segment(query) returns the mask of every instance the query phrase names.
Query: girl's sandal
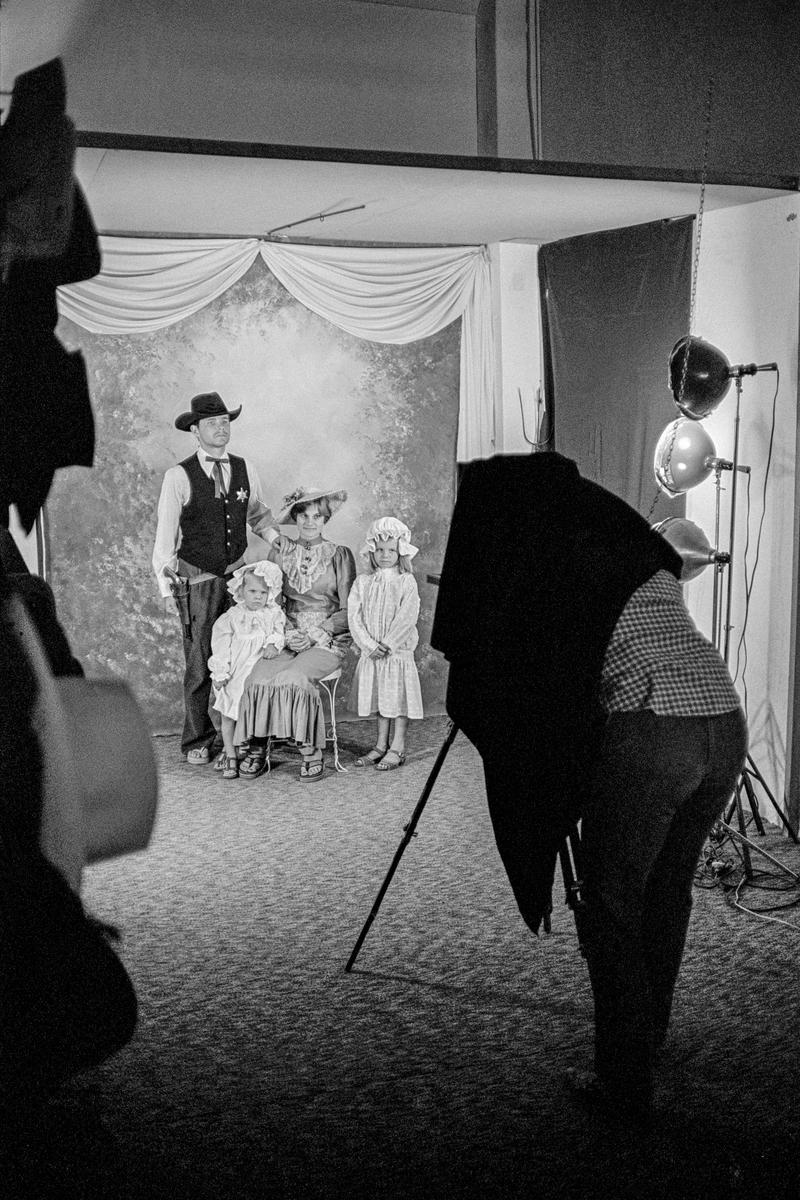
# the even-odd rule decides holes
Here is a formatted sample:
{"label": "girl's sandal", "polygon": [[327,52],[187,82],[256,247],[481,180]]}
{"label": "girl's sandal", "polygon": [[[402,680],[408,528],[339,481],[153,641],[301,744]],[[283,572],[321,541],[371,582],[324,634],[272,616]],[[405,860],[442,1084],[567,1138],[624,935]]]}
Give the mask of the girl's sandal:
{"label": "girl's sandal", "polygon": [[242,761],[238,764],[239,770],[239,775],[251,779],[257,778],[266,770],[267,764],[267,760],[266,747],[256,750],[251,749]]}
{"label": "girl's sandal", "polygon": [[221,777],[226,780],[239,778],[239,763],[236,756],[230,757],[226,756],[221,771]]}
{"label": "girl's sandal", "polygon": [[323,777],[324,765],[324,757],[322,753],[317,757],[313,755],[303,757],[299,775],[300,779],[307,782],[315,782]]}
{"label": "girl's sandal", "polygon": [[[378,771],[391,771],[399,768],[405,763],[406,759],[405,752],[401,753],[389,748],[386,754],[380,761],[376,762],[374,769]],[[393,755],[396,760],[388,761],[388,755]]]}
{"label": "girl's sandal", "polygon": [[387,748],[381,748],[376,746],[365,754],[356,759],[354,765],[359,768],[363,768],[369,766],[373,766],[382,760],[387,752]]}

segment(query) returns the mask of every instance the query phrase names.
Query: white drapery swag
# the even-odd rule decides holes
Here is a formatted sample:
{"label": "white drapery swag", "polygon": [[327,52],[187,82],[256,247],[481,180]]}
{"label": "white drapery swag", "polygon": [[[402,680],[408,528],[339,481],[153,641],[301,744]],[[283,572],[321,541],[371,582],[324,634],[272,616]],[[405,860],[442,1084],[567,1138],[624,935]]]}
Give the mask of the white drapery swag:
{"label": "white drapery swag", "polygon": [[489,258],[485,246],[448,249],[380,249],[276,244],[255,239],[162,239],[101,237],[103,269],[97,278],[57,290],[60,313],[89,332],[104,334],[148,333],[187,318],[227,290],[247,271],[258,254],[289,293],[315,313],[354,336],[383,343],[402,344],[430,336],[462,316],[457,457],[462,463],[494,453],[494,361]]}

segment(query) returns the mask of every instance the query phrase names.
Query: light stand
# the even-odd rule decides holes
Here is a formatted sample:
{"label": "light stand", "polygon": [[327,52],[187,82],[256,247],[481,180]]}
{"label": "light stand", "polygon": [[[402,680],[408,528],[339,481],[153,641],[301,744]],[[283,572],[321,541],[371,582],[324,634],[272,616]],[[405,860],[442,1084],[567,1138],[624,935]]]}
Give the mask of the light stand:
{"label": "light stand", "polygon": [[[761,368],[752,364],[747,366],[729,368],[729,374],[735,379],[736,399],[734,423],[733,461],[716,460],[713,464],[716,477],[715,521],[715,544],[719,546],[721,473],[723,469],[731,469],[730,520],[727,556],[715,556],[714,584],[713,589],[712,640],[729,667],[732,600],[732,567],[735,545],[737,489],[739,471],[749,473],[750,468],[739,464],[740,414],[743,374],[755,374],[757,370],[773,368],[773,363]],[[765,781],[749,752],[727,811],[717,823],[741,845],[741,857],[745,876],[749,882],[754,878],[750,850],[763,855],[799,883],[800,876],[781,864],[746,836],[747,824],[744,811],[743,793],[749,806],[753,822],[760,836],[766,836],[753,783],[755,779],[764,791],[784,828],[794,842],[798,844],[798,837]],[[724,622],[721,626],[721,577],[726,568]],[[739,833],[730,824],[735,812]]]}
{"label": "light stand", "polygon": [[[720,649],[720,631],[722,623],[723,580],[726,566],[730,563],[730,554],[717,552],[714,556],[714,569],[712,595],[712,621],[711,640],[716,648]],[[716,458],[713,463],[715,476],[715,507],[714,546],[718,547],[720,543],[721,479],[723,470],[733,470],[733,462]],[[748,467],[738,469],[750,471]]]}
{"label": "light stand", "polygon": [[[661,532],[683,553],[684,579],[691,578],[709,562],[715,563],[712,605],[712,642],[729,667],[730,652],[732,593],[732,565],[736,534],[736,511],[739,472],[749,473],[750,468],[739,464],[740,416],[743,377],[763,371],[778,371],[777,363],[731,365],[723,353],[702,339],[690,335],[676,342],[669,359],[669,384],[676,405],[684,419],[673,422],[662,434],[655,451],[654,470],[659,487],[674,497],[703,481],[712,470],[716,472],[715,545],[719,548],[721,471],[732,471],[728,553],[702,553],[708,546],[702,531],[693,526],[695,537],[689,536],[686,548],[662,527]],[[799,839],[748,752],[729,807],[712,831],[711,840],[719,844],[726,836],[734,836],[747,880],[753,877],[751,849],[777,862],[747,837],[743,798],[747,801],[758,833],[764,837],[764,827],[753,782],[759,783],[791,839],[797,844]],[[736,385],[733,461],[718,459],[706,432],[698,427],[728,393],[732,379]],[[781,865],[782,870],[800,883],[798,875]],[[729,824],[735,812],[739,831]]]}

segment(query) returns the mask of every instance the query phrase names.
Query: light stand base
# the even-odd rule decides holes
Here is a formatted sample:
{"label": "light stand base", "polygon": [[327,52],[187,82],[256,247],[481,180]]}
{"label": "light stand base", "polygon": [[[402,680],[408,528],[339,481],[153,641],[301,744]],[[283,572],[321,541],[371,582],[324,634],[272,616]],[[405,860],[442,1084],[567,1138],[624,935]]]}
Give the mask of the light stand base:
{"label": "light stand base", "polygon": [[718,825],[725,829],[727,835],[731,837],[744,846],[746,850],[752,850],[768,860],[782,872],[800,885],[800,876],[754,842],[735,829],[724,820],[719,820]]}
{"label": "light stand base", "polygon": [[[753,822],[760,837],[765,837],[765,829],[754,786],[754,781],[758,782],[769,800],[773,809],[792,841],[798,845],[798,837],[768,786],[752,757],[748,754],[733,796],[727,809],[716,825],[725,829],[726,836],[734,836],[739,849],[745,877],[749,882],[753,877],[752,860],[750,856],[751,849],[768,858],[783,871],[796,880],[796,875],[777,860],[762,850],[747,835],[747,824],[744,811],[743,796],[747,801]],[[737,819],[738,831],[734,830],[731,824],[734,814]]]}

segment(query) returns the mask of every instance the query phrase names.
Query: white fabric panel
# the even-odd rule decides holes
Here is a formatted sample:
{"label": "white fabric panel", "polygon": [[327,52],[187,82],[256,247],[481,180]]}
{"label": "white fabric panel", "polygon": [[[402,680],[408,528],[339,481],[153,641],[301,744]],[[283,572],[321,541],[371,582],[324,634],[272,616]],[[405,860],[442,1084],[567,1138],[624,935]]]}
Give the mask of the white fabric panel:
{"label": "white fabric panel", "polygon": [[126,334],[153,331],[181,321],[223,293],[247,271],[257,254],[294,298],[329,322],[359,338],[400,345],[428,337],[462,316],[459,428],[457,454],[460,462],[493,454],[494,396],[493,329],[488,255],[483,247],[447,249],[379,249],[344,247],[278,245],[251,239],[162,239],[101,237],[103,268],[94,280],[58,289],[60,313],[91,333]]}
{"label": "white fabric panel", "polygon": [[261,257],[288,291],[310,309],[355,336],[386,343],[401,344],[426,338],[461,315],[471,292],[479,250],[473,248],[450,250],[410,249],[377,249],[319,246],[281,246],[271,243],[261,245]]}
{"label": "white fabric panel", "polygon": [[483,246],[476,259],[471,292],[464,309],[460,350],[460,389],[456,461],[463,462],[488,457],[495,453],[495,372],[491,277],[489,254]]}
{"label": "white fabric panel", "polygon": [[193,314],[223,293],[247,271],[258,253],[258,239],[165,239],[102,237],[100,241],[102,254],[102,274],[88,281],[58,289],[59,310],[63,315],[90,332],[102,334],[124,334],[148,332],[167,327]]}

